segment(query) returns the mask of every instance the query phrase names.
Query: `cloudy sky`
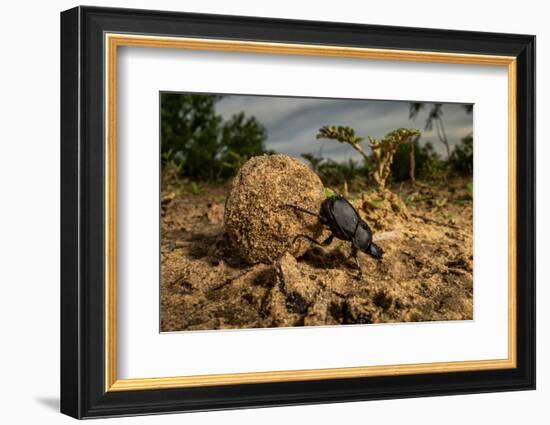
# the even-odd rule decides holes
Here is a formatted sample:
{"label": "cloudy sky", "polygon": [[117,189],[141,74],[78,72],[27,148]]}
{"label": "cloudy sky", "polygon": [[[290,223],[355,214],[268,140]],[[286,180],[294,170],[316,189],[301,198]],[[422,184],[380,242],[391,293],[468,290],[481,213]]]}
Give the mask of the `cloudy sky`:
{"label": "cloudy sky", "polygon": [[[268,135],[265,148],[298,157],[303,153],[309,152],[339,161],[361,158],[350,146],[330,140],[315,139],[318,129],[325,125],[340,125],[353,127],[359,136],[380,138],[390,131],[400,127],[419,128],[422,132],[422,144],[430,140],[437,151],[442,154],[446,153],[444,146],[438,139],[435,128],[431,131],[423,131],[430,106],[429,102],[415,120],[409,120],[409,101],[382,101],[339,99],[327,99],[234,95],[228,95],[216,103],[216,111],[226,119],[243,110],[247,115],[254,115],[265,127]],[[462,105],[449,103],[442,106],[444,123],[451,148],[464,137],[473,131],[473,115],[466,113]],[[367,140],[362,143],[367,149]]]}

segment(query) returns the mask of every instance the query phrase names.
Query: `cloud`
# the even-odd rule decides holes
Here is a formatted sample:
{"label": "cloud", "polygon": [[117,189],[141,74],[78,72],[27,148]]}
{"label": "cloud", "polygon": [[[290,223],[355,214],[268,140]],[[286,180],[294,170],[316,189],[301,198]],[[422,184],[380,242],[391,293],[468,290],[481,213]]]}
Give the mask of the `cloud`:
{"label": "cloud", "polygon": [[[216,104],[216,111],[226,119],[242,111],[257,118],[266,128],[268,136],[266,143],[268,149],[298,157],[303,153],[309,152],[339,161],[361,158],[350,146],[332,141],[317,140],[315,136],[322,125],[346,125],[354,128],[359,135],[379,138],[394,129],[401,127],[419,128],[422,132],[421,142],[431,142],[438,153],[445,156],[446,152],[444,145],[439,140],[435,127],[430,131],[423,130],[431,104],[427,104],[414,120],[409,120],[409,101],[388,101],[304,98],[238,95],[231,95],[225,97]],[[451,149],[466,135],[473,132],[473,115],[465,112],[463,105],[455,104],[444,104],[443,109],[444,125]]]}

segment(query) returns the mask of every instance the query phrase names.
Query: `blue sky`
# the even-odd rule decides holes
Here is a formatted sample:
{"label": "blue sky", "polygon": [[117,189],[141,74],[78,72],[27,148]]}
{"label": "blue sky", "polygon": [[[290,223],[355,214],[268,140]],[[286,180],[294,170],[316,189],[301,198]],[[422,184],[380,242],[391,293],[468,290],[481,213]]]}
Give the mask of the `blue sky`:
{"label": "blue sky", "polygon": [[[421,144],[430,140],[437,151],[445,157],[445,147],[438,139],[435,128],[431,131],[423,131],[431,104],[427,103],[415,120],[409,120],[409,101],[393,101],[303,98],[237,95],[227,95],[216,103],[216,111],[226,119],[242,111],[257,118],[266,128],[268,137],[266,143],[266,148],[297,157],[304,153],[309,152],[339,161],[361,158],[350,146],[329,140],[317,140],[315,137],[319,128],[325,125],[341,125],[353,127],[359,135],[366,138],[368,136],[380,138],[390,131],[400,127],[419,128],[422,132]],[[451,148],[464,137],[473,132],[473,115],[465,112],[463,105],[447,103],[442,106],[444,123]],[[362,143],[367,149],[367,140]]]}

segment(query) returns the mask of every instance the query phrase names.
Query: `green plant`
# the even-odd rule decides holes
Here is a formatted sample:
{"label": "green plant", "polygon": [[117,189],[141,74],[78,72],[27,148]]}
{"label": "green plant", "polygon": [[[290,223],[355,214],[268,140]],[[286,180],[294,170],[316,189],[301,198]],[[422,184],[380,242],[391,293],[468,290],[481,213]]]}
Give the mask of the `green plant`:
{"label": "green plant", "polygon": [[413,148],[414,160],[414,174],[419,180],[426,181],[430,181],[440,178],[444,178],[446,167],[445,163],[434,149],[432,144],[428,142],[422,145],[417,138],[409,145],[401,144],[396,150],[391,167],[391,177],[394,182],[401,182],[411,178],[411,160],[410,158],[411,154],[410,149]]}
{"label": "green plant", "polygon": [[459,175],[473,175],[473,135],[469,135],[462,139],[460,143],[456,145],[449,159],[449,164],[452,171]]}
{"label": "green plant", "polygon": [[243,113],[237,114],[225,122],[215,109],[215,104],[223,97],[215,95],[208,95],[169,93],[161,93],[161,149],[163,172],[168,161],[172,161],[180,166],[180,177],[201,181],[224,179],[233,175],[243,161],[252,156],[261,154],[265,152],[264,145],[266,134],[264,127],[252,116],[248,117]]}
{"label": "green plant", "polygon": [[350,127],[344,126],[323,126],[318,132],[316,139],[330,139],[335,140],[341,143],[347,143],[361,155],[365,160],[369,159],[368,155],[362,148],[360,144],[364,139],[364,138],[357,136],[354,129]]}
{"label": "green plant", "polygon": [[369,145],[372,151],[371,161],[373,168],[371,174],[379,190],[383,192],[386,188],[386,182],[391,173],[391,167],[394,155],[400,145],[409,141],[413,137],[419,136],[420,132],[415,129],[410,129],[400,128],[389,133],[381,139],[377,139],[369,137]]}
{"label": "green plant", "polygon": [[313,172],[318,173],[320,164],[325,160],[321,157],[316,157],[314,154],[310,153],[305,153],[301,154],[301,157],[307,160]]}
{"label": "green plant", "polygon": [[466,188],[468,197],[471,201],[473,198],[473,190],[474,190],[473,186],[473,182],[468,182]]}
{"label": "green plant", "polygon": [[168,189],[172,186],[176,184],[181,174],[182,168],[182,164],[173,158],[173,152],[174,151],[170,150],[161,154],[162,173],[161,178],[161,185],[164,191]]}
{"label": "green plant", "polygon": [[357,181],[366,180],[368,176],[368,166],[364,160],[363,163],[350,159],[344,162],[338,162],[331,159],[325,159],[321,157],[318,157],[310,153],[300,155],[307,160],[312,169],[321,179],[325,185],[332,186],[337,186],[349,184],[352,185]]}
{"label": "green plant", "polygon": [[201,184],[194,181],[193,180],[190,184],[190,190],[193,195],[199,195],[202,190],[202,186]]}
{"label": "green plant", "polygon": [[231,176],[251,157],[265,153],[264,142],[267,137],[266,129],[257,121],[255,117],[248,117],[242,112],[232,116],[231,119],[224,123],[221,129],[219,159],[224,166],[218,175],[224,179]]}
{"label": "green plant", "polygon": [[[329,139],[348,144],[361,155],[369,166],[370,173],[377,186],[380,191],[384,191],[386,186],[386,182],[391,172],[391,166],[395,152],[401,144],[411,141],[412,138],[417,138],[420,134],[419,130],[401,128],[388,133],[383,139],[368,138],[368,143],[372,153],[370,157],[360,144],[364,139],[356,134],[354,129],[346,126],[323,126],[319,131],[316,137],[318,139]],[[319,164],[316,165],[320,168]]]}
{"label": "green plant", "polygon": [[326,198],[328,198],[336,196],[336,193],[331,189],[327,187],[325,187],[324,190],[324,194]]}

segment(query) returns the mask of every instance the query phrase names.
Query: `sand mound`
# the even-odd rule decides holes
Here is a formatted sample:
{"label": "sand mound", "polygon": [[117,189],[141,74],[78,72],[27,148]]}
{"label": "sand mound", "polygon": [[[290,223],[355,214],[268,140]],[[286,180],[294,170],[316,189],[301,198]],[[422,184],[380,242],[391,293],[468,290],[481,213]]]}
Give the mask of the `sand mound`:
{"label": "sand mound", "polygon": [[[354,261],[350,257],[350,242],[336,240],[328,247],[313,246],[298,260],[290,254],[284,254],[271,264],[246,264],[226,235],[223,222],[224,202],[230,190],[229,185],[208,185],[197,194],[182,191],[169,198],[161,222],[161,328],[162,332],[193,330],[260,328],[283,326],[300,326],[458,320],[473,320],[473,302],[472,201],[467,197],[466,180],[453,179],[437,188],[404,185],[402,197],[414,200],[409,220],[399,219],[391,222],[391,211],[383,210],[384,229],[375,233],[375,242],[382,241],[385,251],[384,259],[380,262],[360,252],[358,257],[364,274],[359,275]],[[359,194],[355,198],[360,213],[364,213],[361,203],[369,199]]]}

